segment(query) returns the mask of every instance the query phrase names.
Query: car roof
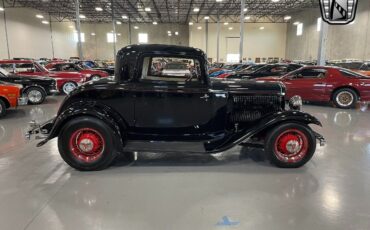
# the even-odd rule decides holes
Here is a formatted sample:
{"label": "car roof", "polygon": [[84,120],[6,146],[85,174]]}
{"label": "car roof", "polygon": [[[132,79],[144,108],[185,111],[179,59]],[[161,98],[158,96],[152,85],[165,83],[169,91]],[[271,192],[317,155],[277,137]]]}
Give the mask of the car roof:
{"label": "car roof", "polygon": [[140,53],[154,52],[165,53],[181,53],[188,54],[199,55],[201,56],[206,54],[201,50],[197,48],[182,46],[171,45],[157,44],[140,44],[138,45],[130,45],[123,48],[118,52],[118,55],[125,53],[131,53],[135,52]]}

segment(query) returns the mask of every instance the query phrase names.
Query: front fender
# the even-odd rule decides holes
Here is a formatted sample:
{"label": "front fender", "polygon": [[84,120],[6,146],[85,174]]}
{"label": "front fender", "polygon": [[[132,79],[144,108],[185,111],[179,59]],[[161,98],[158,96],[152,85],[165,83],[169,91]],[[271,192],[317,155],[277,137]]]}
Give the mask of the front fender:
{"label": "front fender", "polygon": [[66,109],[58,115],[55,119],[51,120],[52,124],[48,123],[43,124],[45,127],[50,126],[44,130],[50,131],[45,139],[36,146],[40,147],[58,135],[65,124],[72,119],[79,116],[89,116],[97,118],[103,121],[111,127],[117,137],[120,137],[120,146],[124,147],[123,146],[123,140],[125,139],[124,132],[127,128],[127,126],[125,122],[114,110],[109,107],[95,102],[89,101],[80,101],[72,104]]}
{"label": "front fender", "polygon": [[307,125],[310,124],[314,124],[322,127],[321,122],[316,118],[310,114],[299,111],[284,111],[276,113],[263,118],[261,120],[251,127],[245,128],[233,133],[223,140],[219,140],[214,142],[206,143],[205,146],[206,151],[211,153],[214,152],[219,152],[224,151],[234,146],[239,144],[252,137],[262,132],[279,124],[287,122],[291,122],[302,123]]}

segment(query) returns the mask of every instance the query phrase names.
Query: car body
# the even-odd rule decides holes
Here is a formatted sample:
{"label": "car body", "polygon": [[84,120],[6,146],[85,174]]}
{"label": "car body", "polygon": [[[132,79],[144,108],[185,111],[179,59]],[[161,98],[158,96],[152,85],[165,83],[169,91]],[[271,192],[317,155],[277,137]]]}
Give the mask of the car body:
{"label": "car body", "polygon": [[45,68],[36,62],[31,60],[0,60],[0,67],[4,68],[9,72],[19,75],[26,76],[42,76],[54,78],[57,82],[57,86],[59,91],[67,94],[73,90],[78,86],[82,84],[87,81],[86,77],[82,74],[77,72],[60,72],[50,71]]}
{"label": "car body", "polygon": [[291,63],[287,64],[285,63],[281,63],[279,64],[267,64],[253,71],[250,70],[240,71],[232,75],[226,77],[229,79],[252,79],[269,76],[281,76],[302,67],[303,65]]}
{"label": "car body", "polygon": [[238,72],[246,74],[249,73],[251,73],[262,67],[266,65],[267,64],[253,64],[255,65],[251,65],[245,68],[241,69],[237,71],[229,71],[221,74],[216,77],[219,78],[228,78],[230,76],[237,74]]}
{"label": "car body", "polygon": [[166,63],[161,71],[161,73],[160,74],[164,76],[179,76],[190,75],[191,73],[186,63]]}
{"label": "car body", "polygon": [[49,63],[44,67],[50,71],[57,72],[73,72],[82,74],[86,79],[87,81],[92,80],[98,80],[102,78],[109,77],[108,73],[104,71],[91,69],[85,68],[85,69],[74,63],[68,62],[51,62],[53,63]]}
{"label": "car body", "polygon": [[28,99],[26,97],[22,97],[22,89],[23,87],[21,85],[13,84],[6,82],[0,81],[0,117],[6,116],[5,115],[7,110],[11,108],[15,108],[19,105],[23,105],[27,104]]}
{"label": "car body", "polygon": [[[68,95],[62,104],[56,117],[42,124],[31,123],[32,128],[27,134],[28,138],[37,135],[45,139],[37,145],[41,146],[58,136],[58,148],[63,159],[71,166],[79,170],[98,170],[107,167],[117,155],[129,151],[163,151],[197,153],[215,153],[224,151],[238,145],[265,147],[265,151],[272,163],[280,167],[300,167],[311,158],[316,148],[316,138],[323,144],[324,138],[312,130],[307,124],[322,125],[315,117],[299,111],[300,102],[298,97],[293,97],[289,103],[291,110],[285,110],[285,86],[280,83],[264,83],[242,80],[229,81],[213,80],[208,77],[206,54],[198,49],[188,47],[165,45],[131,45],[121,49],[117,55],[115,78],[86,83]],[[191,71],[191,76],[165,76],[161,74],[162,63],[170,63],[187,62]]]}
{"label": "car body", "polygon": [[57,87],[55,79],[49,77],[35,76],[25,76],[13,74],[0,67],[0,81],[12,83],[19,84],[23,86],[23,93],[27,96],[29,104],[41,104],[45,100],[46,96],[58,93]]}
{"label": "car body", "polygon": [[[313,66],[307,66],[280,77],[266,77],[257,79],[257,80],[266,82],[267,81],[280,81],[286,86],[287,90],[286,97],[289,98],[290,96],[297,95],[301,96],[303,100],[310,101],[318,101],[327,102],[332,101],[337,107],[344,108],[350,108],[354,106],[357,101],[370,101],[370,78],[352,71],[343,68],[335,67]],[[351,99],[346,102],[345,99]]]}
{"label": "car body", "polygon": [[99,64],[94,61],[78,61],[74,63],[76,64],[82,68],[84,69],[88,69],[102,71],[106,72],[110,75],[108,76],[114,76],[114,67],[104,67],[99,66]]}

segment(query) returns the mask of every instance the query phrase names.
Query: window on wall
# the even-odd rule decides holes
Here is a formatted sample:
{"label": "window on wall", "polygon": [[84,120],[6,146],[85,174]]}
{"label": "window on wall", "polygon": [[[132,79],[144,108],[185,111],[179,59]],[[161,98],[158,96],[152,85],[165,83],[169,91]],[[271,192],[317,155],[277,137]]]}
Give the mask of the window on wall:
{"label": "window on wall", "polygon": [[240,54],[227,54],[227,58],[226,58],[228,63],[235,63],[239,62]]}
{"label": "window on wall", "polygon": [[297,26],[297,36],[301,36],[303,33],[303,23],[299,23]]}
{"label": "window on wall", "polygon": [[113,43],[117,41],[117,37],[116,34],[112,33],[107,33],[107,42],[109,43]]}
{"label": "window on wall", "polygon": [[[85,34],[84,33],[80,33],[81,37],[81,42],[85,42]],[[78,34],[76,31],[74,34],[74,41],[77,42],[78,42]]]}
{"label": "window on wall", "polygon": [[318,32],[321,31],[322,20],[320,16],[317,20],[317,30]]}
{"label": "window on wall", "polygon": [[138,35],[138,39],[139,43],[148,43],[148,34],[146,33],[139,33]]}

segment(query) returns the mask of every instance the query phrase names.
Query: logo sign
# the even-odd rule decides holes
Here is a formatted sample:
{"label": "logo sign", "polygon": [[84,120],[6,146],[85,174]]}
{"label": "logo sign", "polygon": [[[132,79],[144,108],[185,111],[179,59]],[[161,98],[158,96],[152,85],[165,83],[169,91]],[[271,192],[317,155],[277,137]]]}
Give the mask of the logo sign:
{"label": "logo sign", "polygon": [[356,13],[358,0],[320,0],[320,5],[322,17],[324,21],[330,24],[339,25],[344,25],[354,21]]}

